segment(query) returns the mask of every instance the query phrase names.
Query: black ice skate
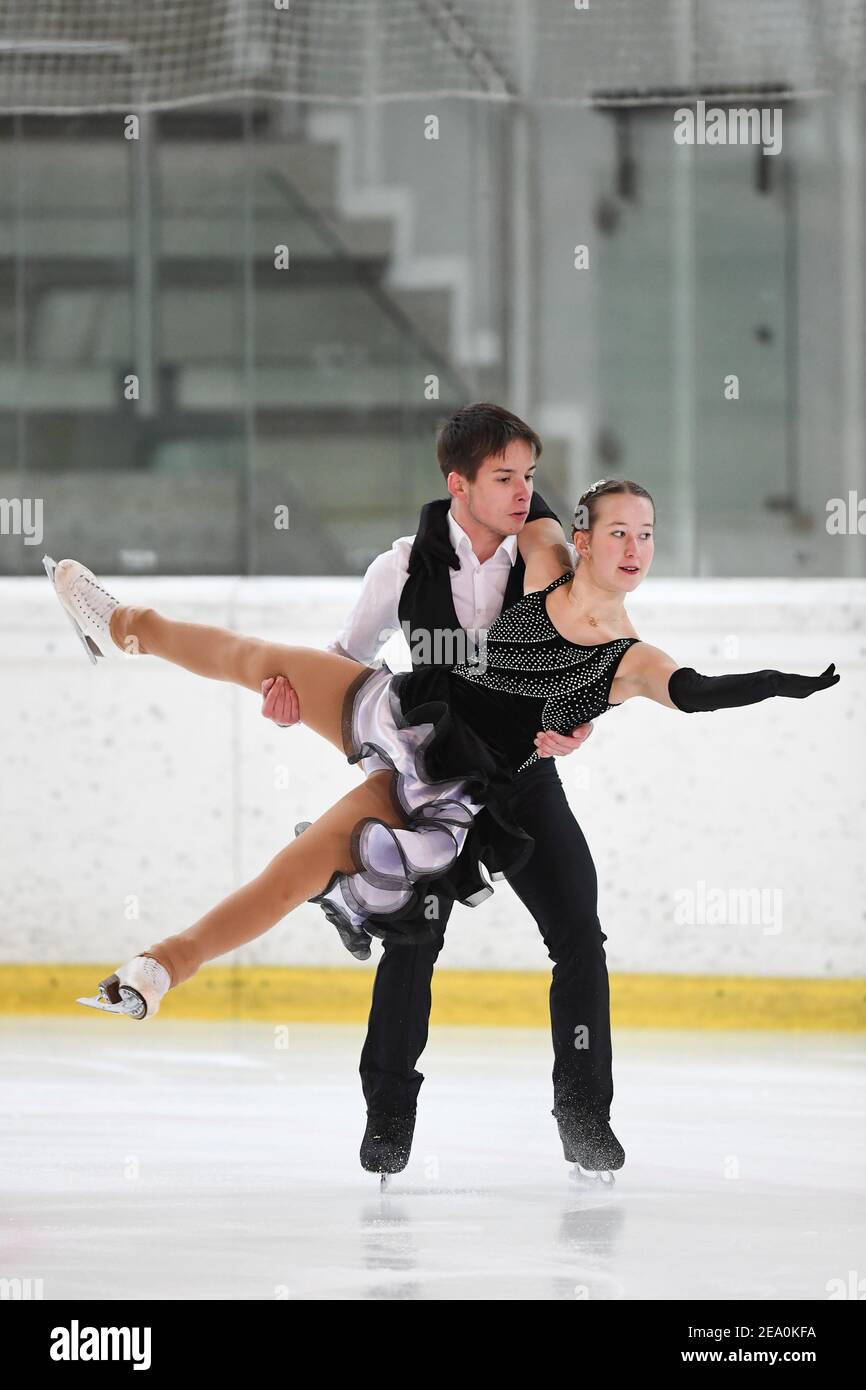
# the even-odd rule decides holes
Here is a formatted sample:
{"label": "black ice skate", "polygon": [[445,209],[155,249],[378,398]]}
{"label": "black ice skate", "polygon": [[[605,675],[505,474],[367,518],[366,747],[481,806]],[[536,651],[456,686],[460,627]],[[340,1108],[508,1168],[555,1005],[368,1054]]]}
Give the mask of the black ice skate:
{"label": "black ice skate", "polygon": [[572,1174],[576,1179],[585,1179],[611,1186],[615,1183],[614,1172],[624,1166],[625,1152],[611,1129],[608,1121],[600,1116],[577,1110],[565,1110],[554,1108],[551,1113],[556,1118],[565,1160],[573,1165]]}
{"label": "black ice skate", "polygon": [[410,1156],[416,1117],[416,1107],[410,1110],[385,1112],[377,1110],[368,1111],[367,1125],[360,1149],[361,1166],[367,1171],[379,1173],[382,1187],[387,1187],[388,1175],[404,1171]]}

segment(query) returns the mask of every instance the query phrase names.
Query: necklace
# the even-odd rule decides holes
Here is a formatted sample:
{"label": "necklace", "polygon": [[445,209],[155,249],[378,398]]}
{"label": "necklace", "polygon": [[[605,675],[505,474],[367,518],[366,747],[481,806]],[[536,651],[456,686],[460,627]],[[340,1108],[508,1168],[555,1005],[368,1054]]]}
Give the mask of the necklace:
{"label": "necklace", "polygon": [[599,624],[598,620],[594,616],[587,615],[586,620],[587,623],[594,628],[598,628]]}
{"label": "necklace", "polygon": [[596,629],[599,627],[599,621],[593,616],[587,615],[585,619],[588,625]]}

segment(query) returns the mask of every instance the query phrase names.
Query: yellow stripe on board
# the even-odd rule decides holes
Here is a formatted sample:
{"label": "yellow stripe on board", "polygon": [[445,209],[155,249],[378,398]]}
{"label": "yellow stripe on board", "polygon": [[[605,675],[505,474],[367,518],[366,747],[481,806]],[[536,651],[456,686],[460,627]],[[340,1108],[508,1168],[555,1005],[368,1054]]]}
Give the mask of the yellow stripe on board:
{"label": "yellow stripe on board", "polygon": [[[613,1026],[697,1029],[797,1029],[866,1032],[866,980],[613,973],[610,978]],[[365,1023],[369,1012],[372,982],[372,968],[314,968],[205,966],[190,980],[164,998],[159,1016],[172,1019]],[[549,1027],[549,975],[543,972],[471,971],[438,969],[433,981],[433,1022],[437,1024]],[[86,1016],[85,1010],[74,1002],[78,995],[94,996],[100,979],[113,971],[117,965],[0,964],[0,1013]]]}

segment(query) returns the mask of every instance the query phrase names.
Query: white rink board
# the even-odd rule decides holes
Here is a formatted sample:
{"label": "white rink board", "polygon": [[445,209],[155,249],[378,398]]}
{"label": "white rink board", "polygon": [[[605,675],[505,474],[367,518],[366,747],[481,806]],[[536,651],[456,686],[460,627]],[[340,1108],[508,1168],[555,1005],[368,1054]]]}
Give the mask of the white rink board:
{"label": "white rink board", "polygon": [[[610,970],[843,977],[862,975],[866,858],[862,853],[866,780],[866,583],[859,581],[650,580],[628,606],[641,637],[707,674],[772,667],[815,674],[835,660],[843,681],[806,701],[774,700],[744,709],[686,716],[639,700],[600,717],[587,748],[558,763],[570,802],[591,847],[599,874],[600,912]],[[3,961],[119,961],[161,937],[183,929],[239,884],[255,875],[305,820],[312,820],[360,780],[339,753],[302,728],[282,731],[262,719],[256,696],[146,658],[89,665],[44,577],[0,581],[0,754],[3,770],[0,816],[6,923],[0,946]],[[169,616],[227,626],[275,640],[321,647],[335,635],[359,588],[356,579],[105,578],[121,601],[155,606]],[[550,969],[532,919],[504,882],[492,898],[476,910],[456,908],[440,968]],[[318,907],[307,905],[227,961],[373,968],[352,962]],[[768,914],[750,923],[684,924],[677,919],[678,892],[763,892]]]}

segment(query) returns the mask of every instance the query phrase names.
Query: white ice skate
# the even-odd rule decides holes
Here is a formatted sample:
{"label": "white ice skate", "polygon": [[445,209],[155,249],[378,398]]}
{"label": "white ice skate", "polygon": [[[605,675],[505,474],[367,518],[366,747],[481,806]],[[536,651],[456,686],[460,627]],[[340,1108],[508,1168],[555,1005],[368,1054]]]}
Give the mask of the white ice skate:
{"label": "white ice skate", "polygon": [[135,1019],[143,1020],[151,1017],[158,1012],[161,999],[170,986],[170,976],[164,967],[152,957],[138,956],[117,971],[100,982],[98,995],[92,998],[80,997],[75,1002],[109,1012],[125,1014]]}
{"label": "white ice skate", "polygon": [[96,664],[97,658],[108,655],[119,656],[123,654],[111,637],[109,625],[111,615],[119,602],[99,584],[92,572],[75,560],[65,559],[56,564],[50,556],[44,555],[43,565],[56,593],[92,664]]}

